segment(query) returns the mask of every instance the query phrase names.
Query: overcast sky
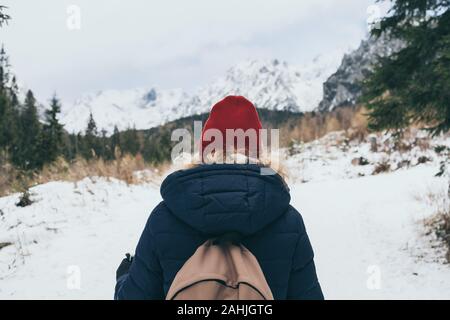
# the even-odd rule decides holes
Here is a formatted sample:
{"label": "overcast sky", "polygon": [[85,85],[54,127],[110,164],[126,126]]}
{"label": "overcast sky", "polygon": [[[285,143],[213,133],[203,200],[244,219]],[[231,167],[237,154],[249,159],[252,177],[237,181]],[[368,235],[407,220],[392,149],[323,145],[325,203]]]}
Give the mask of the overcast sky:
{"label": "overcast sky", "polygon": [[329,52],[337,48],[355,48],[367,33],[367,21],[378,13],[373,0],[168,0],[161,1],[151,0],[38,0],[0,0],[1,4],[9,6],[8,12],[13,18],[9,25],[0,29],[0,42],[4,43],[20,82],[33,89],[40,100],[47,100],[55,90],[66,102],[83,93],[105,89],[122,89],[138,87],[182,88],[192,90],[223,74],[229,67],[245,59],[264,58],[278,58],[294,64],[307,62],[319,54]]}

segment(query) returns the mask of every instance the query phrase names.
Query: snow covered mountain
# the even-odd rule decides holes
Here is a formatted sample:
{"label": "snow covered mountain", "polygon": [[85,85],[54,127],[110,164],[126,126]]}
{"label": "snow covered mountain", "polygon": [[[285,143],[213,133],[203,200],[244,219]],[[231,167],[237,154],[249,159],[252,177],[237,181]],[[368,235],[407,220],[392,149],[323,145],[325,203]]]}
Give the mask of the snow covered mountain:
{"label": "snow covered mountain", "polygon": [[61,121],[69,132],[79,132],[85,130],[89,115],[91,111],[99,130],[105,130],[108,134],[112,133],[116,124],[120,131],[134,126],[138,129],[146,129],[157,126],[182,117],[208,112],[213,104],[227,95],[243,95],[250,99],[257,107],[274,110],[309,111],[317,107],[322,97],[322,84],[337,68],[343,54],[335,52],[326,56],[318,56],[309,64],[302,66],[295,66],[279,60],[255,60],[243,62],[229,69],[223,77],[219,77],[209,85],[200,88],[191,95],[180,89],[170,90],[163,90],[156,88],[144,88],[125,90],[109,90],[83,96],[70,105],[65,104],[62,109]]}
{"label": "snow covered mountain", "polygon": [[99,131],[104,130],[109,134],[113,132],[115,124],[121,130],[133,127],[140,129],[149,128],[181,117],[185,114],[177,108],[181,100],[187,99],[186,93],[181,90],[160,90],[156,88],[137,88],[123,91],[114,90],[100,91],[94,94],[87,94],[75,101],[73,105],[69,106],[63,106],[61,120],[65,127],[70,132],[79,132],[85,130],[88,119],[91,112],[97,124]]}
{"label": "snow covered mountain", "polygon": [[340,55],[318,56],[309,64],[301,66],[290,65],[286,62],[275,59],[267,61],[256,60],[243,62],[228,70],[225,76],[218,79],[209,86],[200,89],[191,102],[187,102],[187,110],[194,111],[196,106],[200,106],[201,113],[209,110],[213,104],[226,95],[243,95],[249,99],[259,108],[274,110],[285,110],[297,112],[302,111],[310,111],[316,108],[322,96],[322,84],[325,80],[338,66],[340,59]]}

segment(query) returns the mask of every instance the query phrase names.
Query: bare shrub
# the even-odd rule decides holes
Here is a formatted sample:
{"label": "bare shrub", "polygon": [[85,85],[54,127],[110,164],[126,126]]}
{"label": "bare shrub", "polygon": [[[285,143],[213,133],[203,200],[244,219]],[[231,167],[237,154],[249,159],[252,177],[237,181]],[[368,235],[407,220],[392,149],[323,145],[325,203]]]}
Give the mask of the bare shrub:
{"label": "bare shrub", "polygon": [[324,129],[323,127],[324,132],[326,132],[339,131],[342,127],[342,126],[337,117],[327,117],[325,120]]}
{"label": "bare shrub", "polygon": [[406,159],[404,160],[402,160],[397,163],[397,169],[405,168],[406,166],[406,168],[410,166],[411,165],[411,161]]}
{"label": "bare shrub", "polygon": [[374,153],[377,152],[378,152],[378,143],[377,138],[376,136],[372,136],[371,138],[370,136],[370,151]]}
{"label": "bare shrub", "polygon": [[423,164],[431,161],[433,160],[426,156],[421,156],[417,159],[417,163],[419,164]]}
{"label": "bare shrub", "polygon": [[440,154],[444,154],[444,152],[449,152],[449,148],[447,146],[443,145],[439,145],[434,148],[434,150],[435,152],[440,155]]}
{"label": "bare shrub", "polygon": [[19,202],[17,203],[16,204],[17,207],[24,207],[29,206],[34,202],[31,198],[31,194],[30,194],[29,190],[25,190],[21,195],[19,199]]}
{"label": "bare shrub", "polygon": [[349,140],[350,141],[354,141],[363,142],[367,136],[368,134],[367,128],[359,127],[355,127],[357,128],[350,128],[350,129],[346,131],[346,135]]}
{"label": "bare shrub", "polygon": [[347,130],[351,128],[352,126],[352,121],[355,115],[355,110],[352,108],[338,108],[337,111],[335,118],[336,118],[340,126],[341,131],[342,130]]}
{"label": "bare shrub", "polygon": [[421,151],[425,151],[430,149],[430,142],[428,137],[424,137],[426,138],[416,138],[414,142],[414,145],[418,146]]}
{"label": "bare shrub", "polygon": [[394,146],[394,150],[398,151],[401,153],[405,153],[412,150],[413,146],[413,145],[409,143],[402,139],[403,140],[399,140],[395,141]]}
{"label": "bare shrub", "polygon": [[435,208],[435,213],[429,218],[425,220],[425,226],[429,233],[434,233],[437,239],[441,241],[446,248],[447,252],[445,258],[450,264],[450,203],[448,191],[443,189],[438,192],[431,192],[426,195],[423,199],[427,205],[431,206]]}
{"label": "bare shrub", "polygon": [[361,156],[362,157],[353,158],[351,162],[353,164],[351,165],[360,166],[364,166],[369,164],[369,161],[365,158]]}
{"label": "bare shrub", "polygon": [[8,190],[14,184],[15,178],[17,175],[17,173],[13,166],[9,164],[5,164],[1,166],[0,167],[0,195],[6,194]]}
{"label": "bare shrub", "polygon": [[375,167],[372,174],[374,175],[390,171],[391,167],[391,166],[387,161],[383,161],[379,163],[375,166]]}

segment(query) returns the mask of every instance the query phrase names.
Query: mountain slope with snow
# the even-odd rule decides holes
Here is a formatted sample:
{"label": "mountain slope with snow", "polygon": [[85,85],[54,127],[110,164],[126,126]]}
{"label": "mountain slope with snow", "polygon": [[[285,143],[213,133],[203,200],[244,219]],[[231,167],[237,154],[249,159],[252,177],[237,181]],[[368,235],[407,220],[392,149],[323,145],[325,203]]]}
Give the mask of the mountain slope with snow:
{"label": "mountain slope with snow", "polygon": [[183,112],[178,107],[180,101],[187,99],[187,95],[181,90],[165,90],[139,88],[121,91],[115,90],[100,91],[94,94],[87,94],[75,101],[74,105],[68,106],[63,106],[62,110],[61,121],[69,132],[81,132],[85,130],[89,117],[91,112],[97,124],[99,131],[104,130],[110,135],[116,126],[121,130],[134,127],[138,129],[144,129],[156,126],[184,116]]}
{"label": "mountain slope with snow", "polygon": [[[301,66],[291,65],[284,61],[277,60],[261,61],[257,60],[244,62],[228,70],[225,76],[218,79],[209,86],[200,89],[194,99],[198,99],[202,112],[209,111],[210,107],[217,101],[218,97],[223,97],[227,95],[243,95],[249,99],[259,108],[274,110],[284,110],[296,112],[304,112],[314,110],[320,101],[322,93],[322,83],[337,66],[340,59],[338,54],[331,56],[318,56],[309,64]],[[196,102],[187,104],[194,106]]]}
{"label": "mountain slope with snow", "polygon": [[219,77],[209,85],[200,88],[193,94],[188,94],[180,89],[174,90],[162,90],[155,88],[145,88],[125,90],[112,90],[102,91],[95,94],[87,94],[77,100],[71,105],[63,104],[61,120],[68,132],[81,132],[85,130],[91,111],[99,130],[106,130],[107,134],[112,134],[115,124],[121,131],[133,126],[139,129],[148,129],[182,117],[208,112],[213,104],[227,95],[244,95],[258,107],[273,110],[310,111],[317,107],[322,97],[322,84],[332,72],[336,70],[342,55],[338,52],[325,56],[318,56],[309,64],[302,66],[295,66],[279,60],[258,60],[246,61],[229,69],[223,77]]}
{"label": "mountain slope with snow", "polygon": [[386,36],[382,36],[379,38],[370,37],[362,41],[359,47],[351,53],[345,55],[339,67],[323,84],[323,98],[318,107],[319,111],[330,111],[335,107],[355,105],[362,93],[362,83],[372,71],[377,62],[380,57],[387,57],[398,51],[403,47],[403,43],[396,39],[392,39]]}

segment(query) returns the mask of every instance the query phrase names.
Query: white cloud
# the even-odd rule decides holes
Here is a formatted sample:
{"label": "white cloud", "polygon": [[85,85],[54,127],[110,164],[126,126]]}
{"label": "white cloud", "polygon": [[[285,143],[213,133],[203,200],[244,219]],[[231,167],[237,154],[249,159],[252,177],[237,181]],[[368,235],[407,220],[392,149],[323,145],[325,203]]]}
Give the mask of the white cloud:
{"label": "white cloud", "polygon": [[[281,58],[293,63],[306,61],[315,55],[340,47],[356,46],[366,32],[367,8],[375,1],[371,0],[229,0],[225,1],[209,0],[167,0],[163,1],[131,0],[126,1],[112,0],[44,0],[36,1],[14,0],[0,0],[10,7],[9,13],[14,17],[10,25],[0,30],[0,41],[5,44],[19,78],[36,91],[38,98],[45,99],[55,90],[66,99],[74,98],[83,92],[106,88],[124,88],[157,85],[164,87],[179,87],[192,88],[208,81],[239,61],[250,58]],[[78,5],[81,11],[81,31],[70,31],[67,27],[67,9],[68,5]]]}

